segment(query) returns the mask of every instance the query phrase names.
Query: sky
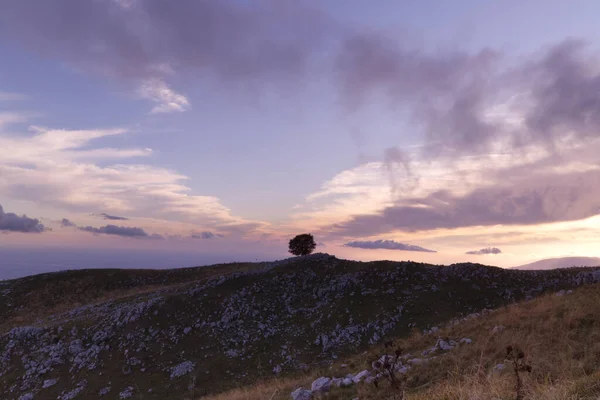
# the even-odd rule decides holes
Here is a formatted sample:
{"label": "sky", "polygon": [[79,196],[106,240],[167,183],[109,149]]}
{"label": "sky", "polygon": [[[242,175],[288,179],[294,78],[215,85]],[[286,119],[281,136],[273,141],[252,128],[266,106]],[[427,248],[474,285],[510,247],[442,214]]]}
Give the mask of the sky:
{"label": "sky", "polygon": [[65,268],[110,267],[175,267],[234,261],[279,259],[287,256],[287,243],[296,233],[313,233],[320,251],[355,260],[410,260],[441,264],[467,261],[509,267],[545,258],[569,256],[598,256],[600,197],[599,139],[600,111],[599,4],[595,1],[393,1],[183,0],[172,2],[158,0],[0,0],[0,279]]}

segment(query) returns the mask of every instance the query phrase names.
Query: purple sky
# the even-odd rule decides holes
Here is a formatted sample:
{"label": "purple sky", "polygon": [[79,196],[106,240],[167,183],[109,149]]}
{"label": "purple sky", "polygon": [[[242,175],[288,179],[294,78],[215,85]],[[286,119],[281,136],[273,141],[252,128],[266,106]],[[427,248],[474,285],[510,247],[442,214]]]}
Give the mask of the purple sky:
{"label": "purple sky", "polygon": [[97,264],[115,266],[134,267],[145,262],[151,250],[158,267],[203,264],[217,261],[271,259],[286,257],[287,240],[296,233],[312,232],[321,244],[318,250],[354,259],[407,259],[438,263],[476,261],[510,267],[544,257],[596,256],[600,204],[599,133],[600,123],[600,79],[597,17],[600,7],[595,1],[504,1],[340,2],[147,0],[0,0],[0,254],[12,252],[0,262],[0,278],[54,269],[91,266],[89,252]]}

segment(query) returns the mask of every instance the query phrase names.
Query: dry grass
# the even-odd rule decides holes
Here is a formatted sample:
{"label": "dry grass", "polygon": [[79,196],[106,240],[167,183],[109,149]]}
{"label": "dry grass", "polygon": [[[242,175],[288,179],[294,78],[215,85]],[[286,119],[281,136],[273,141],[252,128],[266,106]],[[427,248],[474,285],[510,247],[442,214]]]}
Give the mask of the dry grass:
{"label": "dry grass", "polygon": [[[507,400],[516,398],[514,376],[508,361],[503,372],[494,372],[494,365],[505,362],[507,345],[516,346],[525,351],[527,362],[533,366],[532,372],[523,374],[525,399],[536,400],[557,400],[600,399],[600,285],[592,285],[577,290],[573,293],[562,297],[550,295],[531,301],[499,309],[483,317],[443,329],[439,333],[440,337],[455,339],[466,337],[473,339],[473,344],[464,345],[411,370],[408,377],[408,400],[486,400],[490,399]],[[319,376],[342,376],[349,372],[357,372],[368,367],[371,361],[385,352],[380,346],[368,352],[336,363],[329,371],[314,371],[302,377],[268,381],[207,398],[217,400],[289,399],[291,391],[300,386],[309,387],[312,380]],[[378,389],[373,386],[362,385],[345,392],[332,391],[329,399],[350,399],[357,395],[361,400],[393,398],[393,394],[384,386]],[[430,347],[436,338],[432,336],[425,336],[415,332],[410,337],[396,341],[402,348],[417,357],[423,349]],[[490,330],[499,325],[504,326],[503,332],[492,334]],[[351,368],[340,368],[341,363],[350,364]]]}

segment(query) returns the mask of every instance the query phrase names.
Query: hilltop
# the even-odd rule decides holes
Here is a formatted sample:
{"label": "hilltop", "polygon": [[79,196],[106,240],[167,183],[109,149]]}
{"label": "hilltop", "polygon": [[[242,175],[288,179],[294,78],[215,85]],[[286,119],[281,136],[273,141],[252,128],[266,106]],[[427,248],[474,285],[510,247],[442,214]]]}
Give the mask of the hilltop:
{"label": "hilltop", "polygon": [[542,270],[562,268],[570,268],[576,266],[590,266],[588,267],[596,266],[600,266],[600,258],[596,257],[564,257],[562,258],[554,258],[541,260],[526,264],[515,267],[513,269],[530,270]]}
{"label": "hilltop", "polygon": [[566,290],[600,280],[600,270],[578,268],[547,271],[517,271],[469,263],[440,266],[409,262],[381,261],[367,263],[341,260],[323,253],[269,263],[240,263],[173,270],[81,270],[39,275],[0,283],[0,381],[0,397],[10,399],[71,398],[109,398],[180,399],[204,396],[278,377],[292,377],[329,367],[338,360],[361,353],[391,337],[407,337],[414,331],[428,331],[448,321],[535,297],[545,293]]}

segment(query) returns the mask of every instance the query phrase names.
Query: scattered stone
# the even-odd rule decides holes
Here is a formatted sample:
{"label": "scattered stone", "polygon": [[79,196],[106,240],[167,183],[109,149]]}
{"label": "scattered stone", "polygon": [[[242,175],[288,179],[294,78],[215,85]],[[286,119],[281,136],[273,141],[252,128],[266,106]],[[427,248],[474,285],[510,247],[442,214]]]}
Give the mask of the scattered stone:
{"label": "scattered stone", "polygon": [[191,372],[192,372],[195,367],[195,363],[191,361],[185,361],[172,368],[170,378],[173,379],[187,374]]}
{"label": "scattered stone", "polygon": [[363,370],[354,376],[353,379],[354,383],[358,383],[362,381],[364,379],[369,376],[371,376],[371,372],[367,370]]}
{"label": "scattered stone", "polygon": [[311,390],[313,394],[322,395],[328,392],[329,392],[332,383],[332,379],[327,377],[321,377],[313,381],[311,386]]}
{"label": "scattered stone", "polygon": [[130,386],[126,388],[126,389],[119,393],[119,399],[125,399],[129,398],[133,396],[133,387]]}
{"label": "scattered stone", "polygon": [[504,327],[503,325],[497,325],[499,326],[495,326],[491,331],[491,334],[498,334],[503,332],[505,328]]}
{"label": "scattered stone", "polygon": [[99,395],[102,396],[106,395],[107,394],[111,391],[111,386],[108,386],[103,388],[99,391]]}
{"label": "scattered stone", "polygon": [[53,386],[57,383],[57,379],[47,379],[49,380],[44,380],[42,387],[43,389],[48,388]]}
{"label": "scattered stone", "polygon": [[303,388],[299,388],[297,389],[291,393],[291,396],[293,400],[310,400],[311,398],[311,391]]}

